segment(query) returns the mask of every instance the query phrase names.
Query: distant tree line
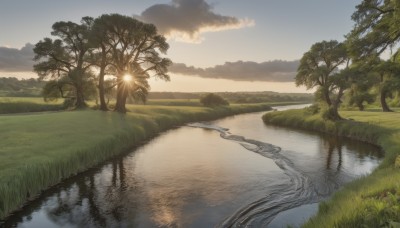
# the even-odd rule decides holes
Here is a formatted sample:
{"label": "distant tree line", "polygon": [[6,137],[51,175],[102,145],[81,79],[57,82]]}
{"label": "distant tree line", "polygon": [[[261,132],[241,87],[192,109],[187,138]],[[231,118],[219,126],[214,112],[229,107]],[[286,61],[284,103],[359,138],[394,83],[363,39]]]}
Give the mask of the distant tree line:
{"label": "distant tree line", "polygon": [[[59,98],[61,94],[58,90],[47,90],[47,86],[52,85],[52,82],[32,78],[28,79],[19,79],[15,77],[1,78],[0,76],[0,97],[38,97],[42,96],[42,92],[46,93],[53,91],[55,94],[50,98],[48,93],[45,98],[45,100]],[[277,102],[312,102],[314,99],[314,95],[307,93],[282,93],[267,91],[263,91],[261,92],[216,92],[215,94],[220,96],[231,103],[254,103]],[[148,99],[185,99],[189,100],[196,99],[200,99],[208,93],[198,92],[149,92],[147,96]],[[116,88],[114,87],[105,91],[105,99],[107,105],[111,100],[114,101],[116,96]],[[94,100],[98,101],[98,96],[96,88],[94,86],[93,91],[84,98]],[[145,103],[141,100],[135,100],[131,97],[126,103]],[[106,88],[112,87],[113,80],[106,80],[105,83]]]}
{"label": "distant tree line", "polygon": [[34,71],[38,73],[40,80],[48,80],[43,90],[44,99],[65,98],[71,100],[73,106],[80,108],[86,107],[86,100],[98,92],[98,96],[100,103],[100,109],[105,111],[109,109],[106,96],[115,89],[116,101],[114,110],[120,112],[126,112],[125,104],[129,96],[136,100],[145,100],[150,88],[148,80],[151,76],[164,80],[168,80],[167,67],[172,63],[169,59],[162,56],[168,50],[169,46],[164,36],[158,34],[155,25],[147,24],[130,17],[117,14],[110,15],[103,15],[97,18],[83,17],[80,23],[59,21],[53,24],[51,34],[57,39],[45,38],[37,43],[34,48],[35,60]]}
{"label": "distant tree line", "polygon": [[[318,42],[312,45],[309,51],[301,58],[295,81],[298,86],[303,85],[310,89],[317,87],[316,98],[327,106],[326,117],[333,120],[338,120],[342,119],[337,111],[345,94],[348,96],[348,104],[357,106],[360,110],[364,110],[364,105],[378,99],[383,112],[392,112],[387,102],[387,98],[395,96],[400,90],[400,60],[398,44],[400,40],[400,5],[398,1],[382,0],[364,0],[357,7],[352,16],[355,24],[351,32],[346,35],[346,40],[341,43],[335,40]],[[388,59],[381,59],[382,55],[385,51],[391,55]]]}
{"label": "distant tree line", "polygon": [[209,107],[222,106],[228,106],[229,104],[229,102],[219,95],[212,93],[208,93],[200,98],[200,103],[205,106]]}
{"label": "distant tree line", "polygon": [[40,97],[42,89],[45,84],[46,83],[37,79],[29,78],[31,79],[22,79],[20,80],[15,77],[0,77],[0,96],[19,97]]}
{"label": "distant tree line", "polygon": [[[300,101],[303,102],[310,102],[314,101],[314,97],[312,94],[304,93],[282,93],[267,91],[261,92],[215,92],[214,94],[218,95],[225,99],[231,103],[254,103],[277,102],[285,102],[283,101],[292,102]],[[154,99],[199,99],[203,97],[206,93],[199,92],[195,93],[175,92],[151,92],[147,98]]]}

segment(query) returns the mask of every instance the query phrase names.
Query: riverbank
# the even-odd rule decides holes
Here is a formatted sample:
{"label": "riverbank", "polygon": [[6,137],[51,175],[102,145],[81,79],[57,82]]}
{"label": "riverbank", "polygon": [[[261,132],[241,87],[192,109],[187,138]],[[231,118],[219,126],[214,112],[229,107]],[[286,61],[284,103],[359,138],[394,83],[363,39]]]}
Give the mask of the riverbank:
{"label": "riverbank", "polygon": [[264,123],[275,125],[315,131],[328,134],[348,137],[352,139],[359,140],[380,146],[385,151],[385,158],[378,168],[370,175],[359,179],[347,185],[339,191],[329,200],[320,204],[318,214],[309,220],[303,227],[377,227],[388,226],[400,223],[400,208],[398,204],[400,200],[400,161],[395,168],[396,158],[400,153],[400,113],[363,112],[355,111],[343,111],[340,113],[343,117],[353,119],[336,122],[322,120],[320,115],[314,114],[306,109],[301,110],[290,110],[282,112],[274,112],[268,113],[263,116]]}
{"label": "riverbank", "polygon": [[[0,220],[19,208],[27,201],[35,197],[42,191],[49,187],[58,183],[64,179],[97,165],[117,155],[128,152],[135,146],[165,130],[190,122],[211,120],[231,115],[245,113],[271,110],[271,105],[279,105],[279,103],[259,104],[233,105],[219,108],[134,105],[127,107],[132,111],[124,115],[112,112],[103,112],[90,110],[22,115],[8,115],[0,116],[1,139],[0,144]],[[289,105],[288,102],[281,105]]]}

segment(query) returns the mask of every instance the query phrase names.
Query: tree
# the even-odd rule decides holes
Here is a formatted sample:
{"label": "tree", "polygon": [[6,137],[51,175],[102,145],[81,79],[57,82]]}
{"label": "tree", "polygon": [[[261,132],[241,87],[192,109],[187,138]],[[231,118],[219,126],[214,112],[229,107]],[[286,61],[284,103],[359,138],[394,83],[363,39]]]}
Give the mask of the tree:
{"label": "tree", "polygon": [[351,85],[347,94],[348,100],[348,105],[353,106],[357,106],[360,111],[364,111],[365,107],[364,106],[365,103],[370,104],[375,101],[375,95],[370,92],[373,87],[376,83],[376,78],[374,74],[370,74],[366,73],[364,75],[353,79],[353,81]]}
{"label": "tree", "polygon": [[347,103],[350,106],[354,106],[358,107],[360,111],[363,111],[365,107],[364,106],[365,103],[369,104],[375,101],[376,94],[373,93],[374,87],[379,83],[378,80],[377,73],[373,69],[374,64],[371,60],[369,57],[369,61],[359,61],[353,62],[349,68],[353,71],[349,75],[348,81],[349,85],[348,89],[346,93]]}
{"label": "tree", "polygon": [[167,67],[172,63],[169,59],[161,57],[160,53],[165,54],[169,47],[164,36],[158,34],[155,26],[151,24],[146,24],[133,18],[116,14],[104,15],[95,20],[101,24],[104,37],[102,41],[105,46],[110,47],[110,69],[116,77],[117,95],[117,101],[115,107],[115,111],[126,113],[126,108],[125,106],[128,95],[133,95],[133,97],[142,99],[147,93],[149,86],[147,80],[152,76],[165,80],[169,80],[169,76],[167,73]]}
{"label": "tree", "polygon": [[400,77],[400,64],[396,62],[395,61],[394,59],[390,59],[385,61],[384,60],[380,60],[378,64],[376,64],[374,68],[378,72],[379,76],[379,81],[380,101],[383,113],[384,112],[392,112],[392,111],[389,107],[386,100],[388,96],[390,96],[392,92],[397,91],[400,89],[399,85]]}
{"label": "tree", "polygon": [[358,9],[353,13],[352,18],[355,23],[354,27],[351,32],[347,35],[348,46],[351,54],[355,59],[363,61],[369,61],[371,58],[379,61],[372,61],[370,65],[379,75],[379,83],[380,101],[383,111],[387,112],[391,111],[386,101],[387,96],[389,96],[393,90],[399,90],[395,86],[398,80],[396,76],[393,72],[396,64],[394,60],[399,52],[398,48],[393,55],[391,60],[385,61],[380,60],[379,57],[383,52],[389,49],[392,50],[400,40],[400,1],[394,0],[363,0],[356,8]]}
{"label": "tree", "polygon": [[375,52],[379,55],[389,47],[393,47],[400,39],[400,27],[398,26],[400,23],[400,2],[395,0],[363,0],[356,8],[357,10],[353,13],[352,18],[355,22],[355,26],[347,37],[348,41],[352,44],[350,46],[352,54],[356,57],[364,57],[369,55],[370,53]]}
{"label": "tree", "polygon": [[[35,57],[34,61],[42,61],[34,65],[34,69],[38,74],[40,79],[49,78],[56,81],[67,82],[74,88],[75,106],[78,108],[86,107],[84,90],[91,86],[90,69],[91,65],[88,61],[88,53],[90,48],[89,35],[93,19],[89,17],[83,17],[80,25],[72,22],[56,22],[52,27],[53,31],[50,33],[60,39],[53,40],[50,38],[45,38],[37,43],[34,48]],[[64,79],[68,77],[68,81]]]}
{"label": "tree", "polygon": [[350,59],[349,59],[345,45],[334,40],[330,41],[324,41],[313,44],[310,50],[304,54],[300,61],[295,80],[297,86],[303,85],[310,89],[316,87],[321,95],[321,99],[325,102],[329,109],[331,119],[340,119],[337,109],[340,103],[340,100],[346,88],[346,80],[350,71],[345,71],[340,74],[339,67],[348,67]]}
{"label": "tree", "polygon": [[106,99],[105,99],[107,91],[110,91],[116,85],[107,85],[110,87],[106,87],[105,76],[107,73],[107,69],[112,65],[111,58],[111,53],[112,47],[107,39],[111,38],[107,34],[107,17],[99,17],[94,20],[90,35],[90,42],[93,48],[92,52],[92,63],[99,68],[98,80],[98,84],[100,104],[100,110],[107,111],[108,109]]}
{"label": "tree", "polygon": [[222,106],[229,105],[229,102],[225,100],[225,99],[218,95],[211,93],[208,94],[204,96],[200,99],[200,103],[204,105],[205,106],[211,107],[218,106]]}

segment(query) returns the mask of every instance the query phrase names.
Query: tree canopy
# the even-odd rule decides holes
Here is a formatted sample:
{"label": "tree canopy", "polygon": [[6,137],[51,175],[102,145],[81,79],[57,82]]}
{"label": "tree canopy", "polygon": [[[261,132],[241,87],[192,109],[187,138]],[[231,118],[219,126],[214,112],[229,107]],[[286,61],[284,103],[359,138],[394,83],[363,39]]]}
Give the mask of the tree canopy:
{"label": "tree canopy", "polygon": [[[34,70],[39,74],[40,79],[50,79],[49,85],[45,87],[44,94],[50,97],[61,97],[72,98],[76,100],[75,107],[86,107],[85,100],[90,94],[84,91],[93,91],[93,86],[97,84],[100,100],[101,110],[108,110],[105,100],[105,93],[115,87],[117,91],[115,110],[119,112],[126,112],[125,104],[128,96],[132,95],[133,99],[145,100],[150,88],[148,80],[151,76],[164,80],[170,80],[167,67],[172,63],[169,59],[164,57],[169,47],[164,36],[158,34],[157,29],[154,25],[144,23],[134,18],[117,14],[106,14],[95,19],[88,17],[83,17],[80,24],[72,22],[56,22],[53,26],[52,35],[58,39],[45,38],[37,43],[34,49],[36,61],[40,61],[34,66]],[[104,82],[106,75],[114,79],[112,84]],[[97,76],[92,72],[98,72]]]}
{"label": "tree canopy", "polygon": [[394,47],[400,40],[400,2],[396,0],[364,0],[356,7],[356,11],[352,14],[352,19],[355,23],[354,27],[351,32],[347,36],[348,40],[351,44],[349,47],[354,57],[364,57],[374,52],[380,54],[390,47]]}
{"label": "tree canopy", "polygon": [[[316,87],[321,95],[321,99],[332,109],[333,118],[339,118],[337,111],[337,104],[343,94],[342,90],[346,84],[344,80],[346,78],[346,74],[340,72],[339,67],[348,67],[349,59],[345,45],[334,40],[329,41],[324,41],[313,44],[309,51],[304,54],[300,61],[300,63],[295,80],[297,86],[303,85],[310,89]],[[336,91],[338,92],[336,100],[332,101],[332,94]]]}

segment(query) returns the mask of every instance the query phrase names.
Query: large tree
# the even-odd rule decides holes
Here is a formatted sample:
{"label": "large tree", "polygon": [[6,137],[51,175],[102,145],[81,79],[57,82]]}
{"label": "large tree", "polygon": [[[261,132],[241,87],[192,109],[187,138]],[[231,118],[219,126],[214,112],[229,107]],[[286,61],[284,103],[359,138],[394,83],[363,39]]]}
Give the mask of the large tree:
{"label": "large tree", "polygon": [[379,90],[380,94],[379,94],[381,106],[383,112],[390,112],[392,111],[388,105],[386,100],[389,95],[390,97],[392,93],[400,90],[399,84],[400,78],[400,64],[393,59],[391,59],[384,61],[385,60],[380,60],[374,67],[379,76]]}
{"label": "large tree", "polygon": [[112,61],[111,57],[111,53],[112,47],[108,39],[111,38],[107,34],[107,18],[103,17],[95,18],[91,31],[90,36],[90,41],[92,45],[93,49],[91,51],[92,56],[91,60],[93,65],[97,66],[99,70],[98,79],[98,85],[100,105],[100,110],[106,111],[108,110],[107,103],[105,98],[107,91],[111,90],[115,85],[111,85],[105,81],[105,77],[108,69],[111,65]]}
{"label": "large tree", "polygon": [[345,45],[333,40],[331,41],[324,41],[313,44],[309,51],[304,54],[300,61],[300,63],[295,80],[297,86],[304,85],[309,89],[317,87],[318,93],[321,94],[321,98],[327,105],[330,113],[329,118],[336,119],[340,119],[337,109],[344,91],[346,85],[345,80],[347,77],[348,71],[341,73],[339,69],[341,66],[348,67],[349,60]]}
{"label": "large tree", "polygon": [[101,26],[103,33],[102,43],[105,47],[109,47],[110,63],[110,69],[116,78],[117,88],[117,99],[115,107],[115,111],[124,113],[126,110],[125,104],[128,96],[132,94],[134,98],[144,99],[149,87],[147,80],[152,76],[165,80],[169,80],[169,76],[167,73],[167,68],[172,62],[167,58],[163,58],[160,54],[165,54],[169,47],[164,36],[157,34],[157,30],[154,25],[141,22],[131,17],[115,14],[110,15],[103,15],[96,20]]}
{"label": "large tree", "polygon": [[375,101],[375,94],[371,93],[371,91],[377,83],[376,73],[367,71],[363,68],[358,65],[356,68],[359,68],[359,72],[353,75],[350,79],[350,87],[346,95],[348,103],[348,105],[353,106],[357,106],[360,111],[364,111],[365,107],[365,104],[370,104]]}
{"label": "large tree", "polygon": [[355,22],[354,28],[352,30],[347,36],[348,40],[351,43],[350,47],[354,57],[364,57],[373,52],[380,54],[389,48],[394,46],[400,39],[400,1],[394,0],[364,0],[356,7],[356,11],[353,13],[352,18]]}
{"label": "large tree", "polygon": [[[354,28],[347,36],[348,47],[353,58],[359,61],[367,62],[372,71],[377,72],[379,79],[379,84],[378,82],[380,102],[384,112],[391,111],[386,102],[386,98],[390,95],[393,90],[398,90],[397,83],[397,64],[395,60],[398,53],[397,45],[400,40],[400,1],[396,0],[364,0],[356,7],[356,11],[353,13],[352,18],[355,22]],[[390,60],[384,61],[379,58],[382,53],[389,49],[394,53]]]}
{"label": "large tree", "polygon": [[88,53],[90,49],[89,35],[93,19],[88,17],[84,17],[79,25],[73,22],[56,22],[52,27],[53,31],[50,33],[54,36],[58,37],[58,39],[45,38],[37,43],[34,48],[35,57],[35,61],[42,61],[34,65],[34,69],[38,74],[40,79],[50,78],[53,82],[50,83],[60,85],[59,88],[63,88],[60,83],[65,83],[73,87],[73,96],[75,100],[75,106],[78,108],[86,107],[84,91],[90,87],[92,79],[89,71],[91,65],[88,61]]}

